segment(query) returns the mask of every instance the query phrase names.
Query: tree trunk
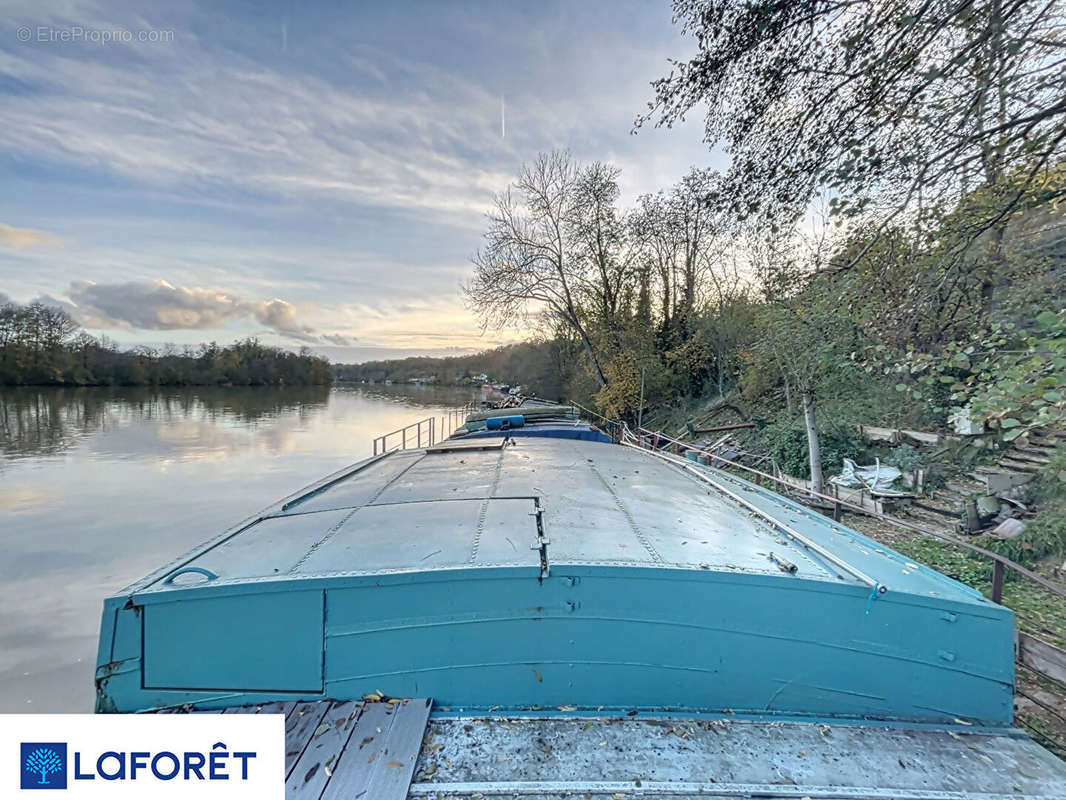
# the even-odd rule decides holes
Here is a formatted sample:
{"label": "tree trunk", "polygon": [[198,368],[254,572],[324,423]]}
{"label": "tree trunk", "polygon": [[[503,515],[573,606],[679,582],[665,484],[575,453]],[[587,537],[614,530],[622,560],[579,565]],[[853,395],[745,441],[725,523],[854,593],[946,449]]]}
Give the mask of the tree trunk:
{"label": "tree trunk", "polygon": [[1006,277],[1006,258],[1003,248],[1003,242],[1008,218],[996,222],[990,231],[990,244],[988,256],[988,263],[980,284],[980,294],[982,311],[986,313],[990,310],[992,302],[997,279],[1002,280]]}
{"label": "tree trunk", "polygon": [[592,347],[591,342],[584,328],[576,319],[576,317],[572,317],[573,324],[578,333],[591,364],[600,389],[604,389],[607,385],[607,382],[599,362]]}
{"label": "tree trunk", "polygon": [[802,395],[803,410],[808,442],[808,448],[811,478],[811,490],[820,494],[823,490],[823,479],[820,455],[820,447],[816,423],[816,406],[814,396],[808,391],[804,391]]}
{"label": "tree trunk", "polygon": [[787,414],[790,421],[795,417],[795,410],[791,392],[790,382],[787,373],[783,377]]}
{"label": "tree trunk", "polygon": [[717,347],[717,383],[719,396],[720,398],[724,397],[724,367],[723,363],[724,359],[724,347]]}

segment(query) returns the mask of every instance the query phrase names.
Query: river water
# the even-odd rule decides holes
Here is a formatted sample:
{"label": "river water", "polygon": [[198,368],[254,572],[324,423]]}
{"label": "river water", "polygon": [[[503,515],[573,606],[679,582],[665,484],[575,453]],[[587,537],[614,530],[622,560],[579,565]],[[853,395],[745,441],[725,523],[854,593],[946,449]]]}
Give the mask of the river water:
{"label": "river water", "polygon": [[103,599],[245,517],[322,476],[371,454],[373,437],[475,399],[473,393],[455,388],[367,387],[135,389],[0,389],[0,712],[91,711],[97,638]]}

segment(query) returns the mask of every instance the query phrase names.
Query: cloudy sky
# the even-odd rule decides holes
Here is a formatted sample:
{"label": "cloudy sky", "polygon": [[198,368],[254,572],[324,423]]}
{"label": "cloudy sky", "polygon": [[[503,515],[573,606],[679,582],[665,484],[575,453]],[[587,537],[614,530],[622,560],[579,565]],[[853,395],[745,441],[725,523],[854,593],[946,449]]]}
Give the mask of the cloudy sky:
{"label": "cloudy sky", "polygon": [[581,0],[569,2],[265,3],[6,0],[0,36],[0,294],[21,302],[43,297],[68,306],[88,329],[126,343],[228,341],[251,334],[281,346],[308,345],[338,361],[423,353],[466,352],[521,338],[518,331],[481,333],[459,296],[490,200],[537,151],[568,147],[580,160],[605,159],[621,166],[625,199],[669,185],[691,166],[720,162],[700,141],[700,119],[666,130],[630,130],[651,94],[648,84],[691,48],[671,22],[667,1]]}

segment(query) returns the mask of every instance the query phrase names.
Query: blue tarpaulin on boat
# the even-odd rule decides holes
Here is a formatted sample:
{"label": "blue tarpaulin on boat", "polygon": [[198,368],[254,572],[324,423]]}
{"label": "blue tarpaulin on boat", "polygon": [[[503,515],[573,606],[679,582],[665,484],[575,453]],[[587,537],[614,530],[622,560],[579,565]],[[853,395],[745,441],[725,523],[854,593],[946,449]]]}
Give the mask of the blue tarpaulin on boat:
{"label": "blue tarpaulin on boat", "polygon": [[[545,423],[527,424],[522,427],[513,428],[506,432],[512,437],[544,437],[610,443],[611,439],[601,431],[584,423],[561,422],[557,423]],[[496,430],[483,430],[469,433],[461,438],[465,439],[497,437],[503,435],[504,431]]]}

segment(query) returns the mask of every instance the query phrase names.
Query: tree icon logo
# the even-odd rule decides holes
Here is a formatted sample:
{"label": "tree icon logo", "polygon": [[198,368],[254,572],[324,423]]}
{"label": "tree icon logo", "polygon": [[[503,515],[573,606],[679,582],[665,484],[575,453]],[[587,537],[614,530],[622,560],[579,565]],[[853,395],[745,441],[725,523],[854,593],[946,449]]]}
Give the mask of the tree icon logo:
{"label": "tree icon logo", "polygon": [[67,743],[22,743],[20,753],[21,789],[67,789],[66,757],[67,753]]}

